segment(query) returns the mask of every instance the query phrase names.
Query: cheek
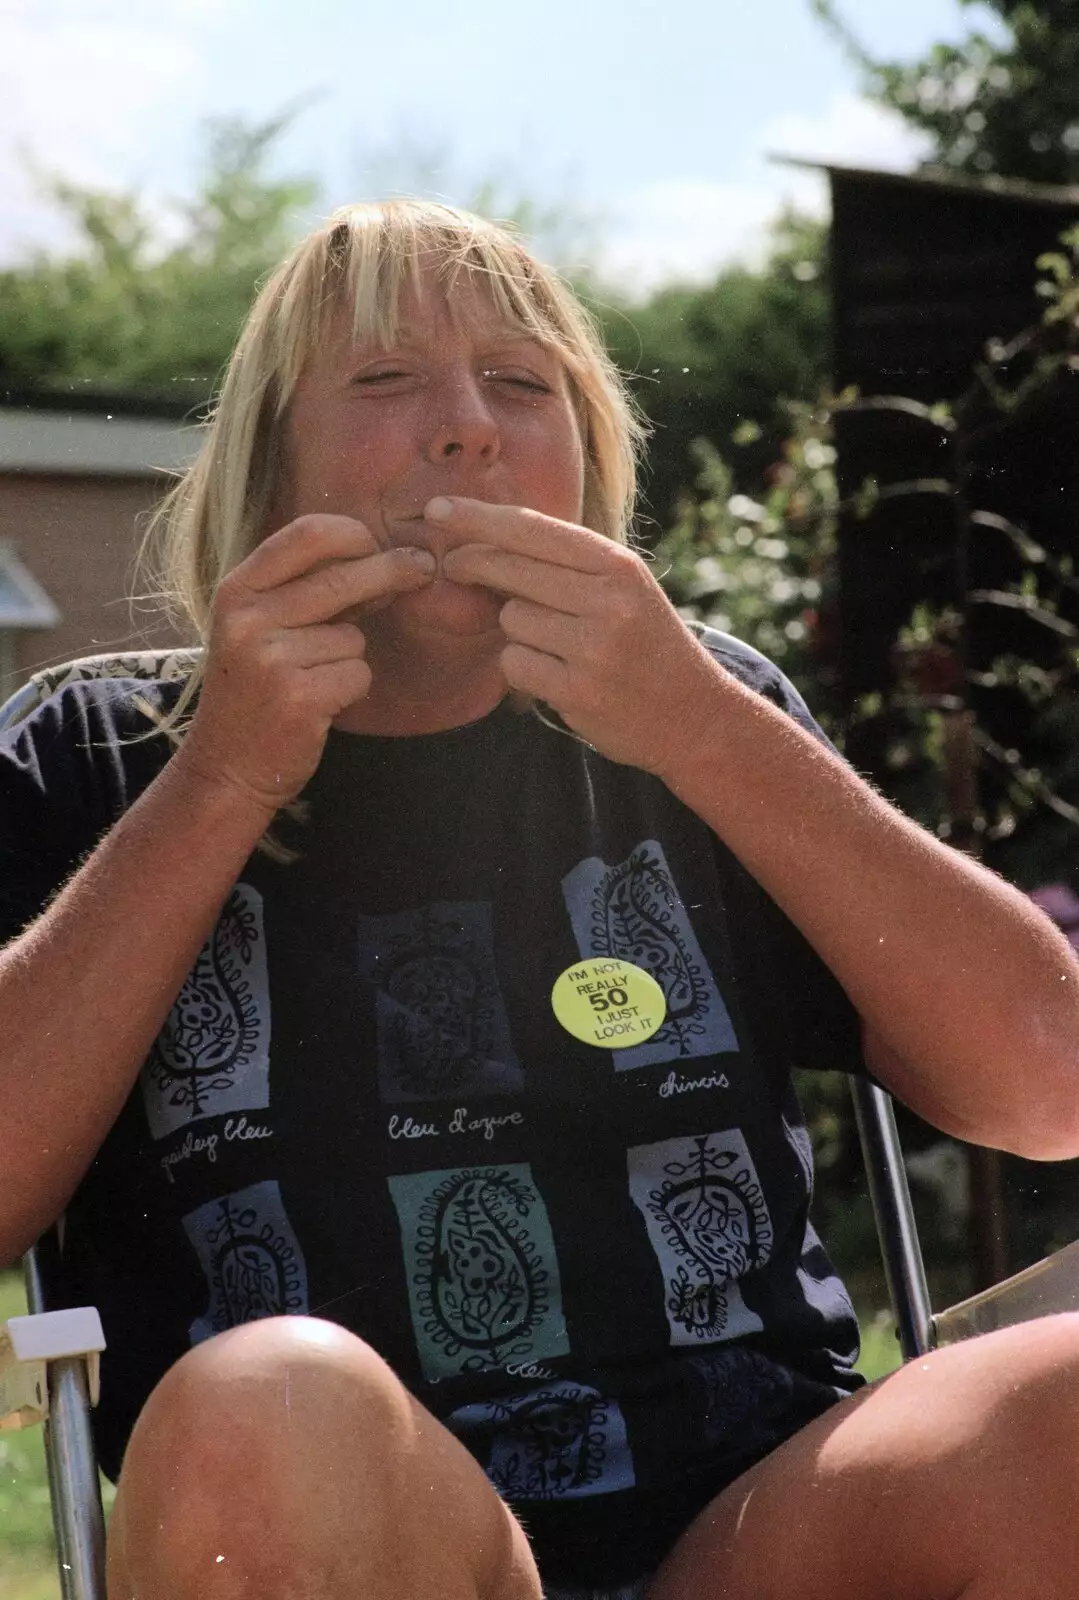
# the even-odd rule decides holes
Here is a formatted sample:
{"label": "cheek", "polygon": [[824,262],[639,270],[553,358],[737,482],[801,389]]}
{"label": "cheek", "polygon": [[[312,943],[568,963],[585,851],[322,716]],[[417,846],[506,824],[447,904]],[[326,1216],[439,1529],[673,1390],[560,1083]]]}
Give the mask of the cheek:
{"label": "cheek", "polygon": [[366,427],[362,435],[333,424],[314,431],[301,449],[293,449],[293,466],[290,476],[293,500],[297,505],[296,515],[311,511],[323,511],[355,516],[365,521],[377,518],[384,488],[400,470],[401,445],[390,432]]}
{"label": "cheek", "polygon": [[527,454],[524,464],[531,494],[527,502],[550,515],[572,522],[579,522],[583,507],[585,472],[583,451],[575,426],[554,438],[549,434],[535,441],[534,447]]}

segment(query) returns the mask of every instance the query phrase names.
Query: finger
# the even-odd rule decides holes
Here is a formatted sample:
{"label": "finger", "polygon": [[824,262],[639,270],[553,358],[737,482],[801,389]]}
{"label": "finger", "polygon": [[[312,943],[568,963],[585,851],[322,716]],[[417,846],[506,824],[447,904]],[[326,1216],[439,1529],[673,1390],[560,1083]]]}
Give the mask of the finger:
{"label": "finger", "polygon": [[544,701],[557,709],[566,701],[569,684],[569,670],[564,663],[554,657],[525,645],[510,643],[502,652],[500,659],[501,670],[510,688]]}
{"label": "finger", "polygon": [[580,654],[582,643],[582,625],[579,619],[526,601],[510,599],[500,612],[500,625],[508,642],[525,645],[568,662]]}
{"label": "finger", "polygon": [[430,552],[410,547],[401,547],[357,560],[333,562],[274,590],[267,598],[275,619],[284,627],[299,627],[326,622],[346,611],[430,583],[436,569],[436,562]]}
{"label": "finger", "polygon": [[277,661],[290,667],[305,668],[340,661],[363,658],[367,643],[360,628],[350,623],[327,623],[283,629],[269,641],[269,653]]}
{"label": "finger", "polygon": [[517,554],[485,544],[467,544],[445,552],[442,565],[443,574],[454,582],[485,587],[508,596],[515,596],[572,615],[585,615],[594,604],[596,584],[603,581],[598,575],[577,571],[530,556]]}
{"label": "finger", "polygon": [[255,592],[268,590],[302,576],[318,563],[373,555],[382,548],[364,524],[353,518],[328,514],[310,514],[296,519],[263,540],[229,576]]}
{"label": "finger", "polygon": [[438,528],[474,536],[476,541],[523,554],[537,556],[552,563],[585,572],[599,573],[609,569],[612,562],[629,553],[625,547],[598,533],[545,515],[529,508],[495,504],[458,496],[450,497],[439,496],[426,504],[424,518]]}
{"label": "finger", "polygon": [[319,704],[332,718],[367,695],[372,681],[372,672],[365,661],[355,659],[349,661],[337,662],[313,666],[309,673],[310,686]]}

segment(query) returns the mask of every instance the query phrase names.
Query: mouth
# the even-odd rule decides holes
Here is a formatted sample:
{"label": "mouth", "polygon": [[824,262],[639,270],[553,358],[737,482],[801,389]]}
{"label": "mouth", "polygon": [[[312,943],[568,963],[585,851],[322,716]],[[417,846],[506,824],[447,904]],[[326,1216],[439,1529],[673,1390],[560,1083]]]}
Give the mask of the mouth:
{"label": "mouth", "polygon": [[386,525],[392,547],[411,546],[428,551],[435,559],[438,565],[436,580],[441,577],[442,562],[448,548],[445,530],[427,523],[421,513],[389,521]]}
{"label": "mouth", "polygon": [[496,601],[502,604],[508,596],[483,584],[462,583],[443,572],[443,562],[447,552],[473,541],[468,534],[452,535],[445,526],[427,521],[421,510],[416,512],[383,517],[383,526],[391,548],[413,546],[428,551],[436,560],[436,569],[430,581],[429,587],[445,585],[456,590],[472,590],[490,595]]}
{"label": "mouth", "polygon": [[449,550],[468,541],[466,536],[452,537],[446,528],[427,521],[421,511],[386,519],[384,524],[391,544],[395,546],[415,546],[429,552],[436,560],[438,567],[434,581],[442,579],[442,564],[444,557]]}

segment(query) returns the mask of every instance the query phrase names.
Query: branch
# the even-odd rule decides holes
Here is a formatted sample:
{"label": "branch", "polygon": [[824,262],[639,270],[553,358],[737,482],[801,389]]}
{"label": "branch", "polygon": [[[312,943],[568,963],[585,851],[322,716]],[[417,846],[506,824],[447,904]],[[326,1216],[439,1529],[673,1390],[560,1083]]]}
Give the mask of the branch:
{"label": "branch", "polygon": [[1022,559],[1029,564],[1043,566],[1057,584],[1075,593],[1079,593],[1079,579],[1065,569],[1059,561],[1032,539],[1025,529],[999,514],[983,511],[975,511],[969,516],[972,525],[1004,534],[1010,540]]}
{"label": "branch", "polygon": [[1079,826],[1079,809],[1064,800],[1036,773],[1022,767],[1019,753],[1014,750],[1006,749],[994,740],[976,725],[973,731],[974,741],[982,751],[1006,770],[1014,781],[1023,789],[1069,823]]}
{"label": "branch", "polygon": [[983,604],[1022,612],[1035,622],[1069,640],[1079,639],[1079,628],[1040,605],[1035,597],[1019,594],[1009,591],[980,589],[969,591],[967,597],[969,604]]}

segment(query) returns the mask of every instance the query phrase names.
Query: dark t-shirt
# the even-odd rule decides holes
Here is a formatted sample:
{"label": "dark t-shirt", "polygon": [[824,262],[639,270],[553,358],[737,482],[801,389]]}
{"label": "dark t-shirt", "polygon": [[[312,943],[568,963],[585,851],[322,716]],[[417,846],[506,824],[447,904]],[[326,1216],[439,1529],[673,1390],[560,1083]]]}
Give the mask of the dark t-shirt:
{"label": "dark t-shirt", "polygon": [[[549,1582],[620,1583],[653,1566],[695,1510],[742,1470],[855,1385],[856,1326],[849,1302],[808,1220],[812,1157],[789,1076],[792,1066],[860,1071],[857,1020],[843,992],[800,935],[712,833],[660,783],[503,704],[483,720],[436,735],[395,739],[333,733],[305,795],[308,817],[278,829],[298,858],[285,866],[256,851],[232,891],[122,1112],[69,1206],[63,1245],[67,1294],[99,1305],[108,1339],[97,1428],[103,1466],[114,1475],[133,1422],[153,1383],[189,1345],[237,1323],[277,1313],[323,1314],[371,1341],[419,1398],[461,1438],[523,1518]],[[176,688],[117,680],[69,686],[0,745],[0,938],[14,934],[162,767],[169,748],[133,704],[136,691],[167,709]],[[556,978],[602,957],[648,972],[665,996],[663,1025],[612,1048],[573,1037],[551,1009]],[[705,641],[723,665],[813,728],[798,696],[771,664],[719,634]]]}

